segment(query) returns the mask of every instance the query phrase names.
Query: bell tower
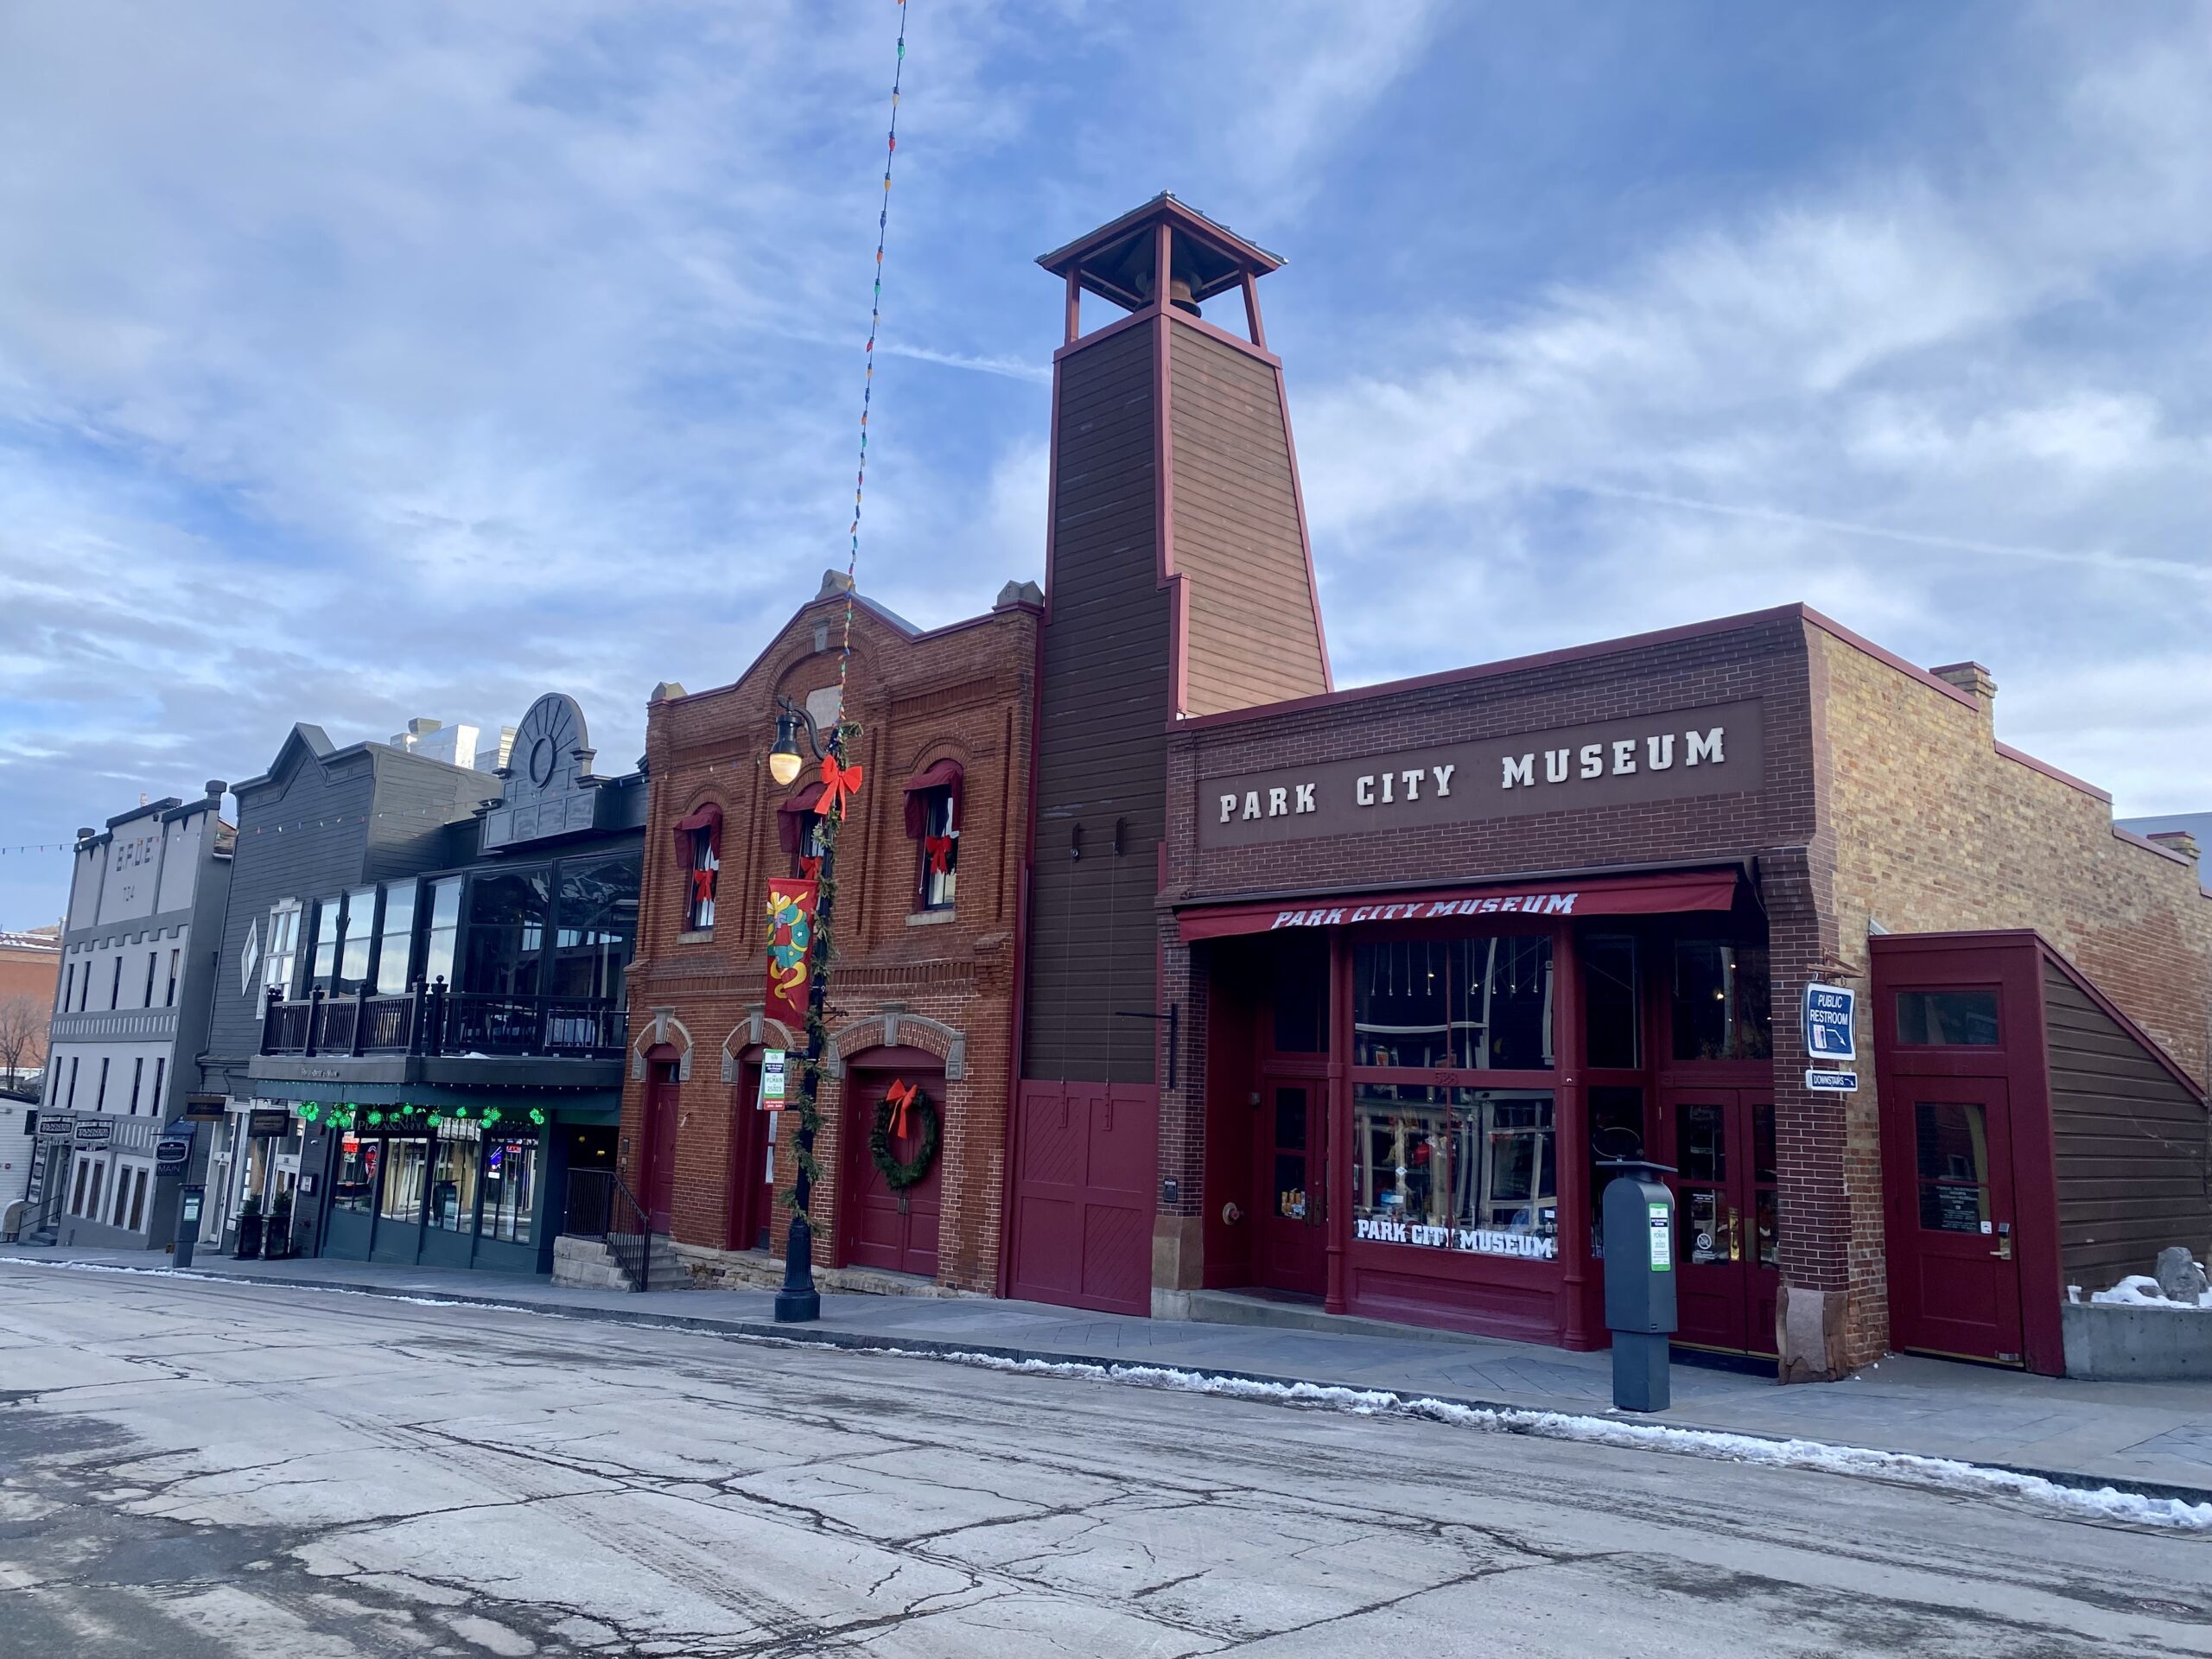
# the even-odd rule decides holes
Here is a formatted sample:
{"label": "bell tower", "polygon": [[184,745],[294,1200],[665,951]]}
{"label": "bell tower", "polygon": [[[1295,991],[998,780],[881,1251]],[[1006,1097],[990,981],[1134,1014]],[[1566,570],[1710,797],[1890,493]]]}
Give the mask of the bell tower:
{"label": "bell tower", "polygon": [[[1155,1086],[1172,1022],[1156,982],[1160,942],[1154,906],[1166,815],[1165,734],[1172,721],[1328,691],[1332,687],[1279,359],[1268,352],[1255,284],[1283,261],[1164,194],[1038,261],[1065,284],[1065,341],[1055,355],[1045,620],[1040,637],[1034,864],[1022,1063],[1024,1078]],[[1085,329],[1085,296],[1112,309]]]}

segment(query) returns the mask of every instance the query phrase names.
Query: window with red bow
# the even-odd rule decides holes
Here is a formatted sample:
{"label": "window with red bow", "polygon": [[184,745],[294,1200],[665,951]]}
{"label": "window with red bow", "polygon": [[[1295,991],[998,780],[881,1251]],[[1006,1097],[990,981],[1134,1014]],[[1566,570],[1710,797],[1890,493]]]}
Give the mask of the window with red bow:
{"label": "window with red bow", "polygon": [[710,804],[699,808],[676,825],[677,849],[684,881],[684,932],[709,932],[714,925],[720,861],[720,841],[722,825],[721,810]]}
{"label": "window with red bow", "polygon": [[911,797],[919,804],[920,834],[918,839],[918,908],[923,911],[950,910],[955,904],[959,834],[955,792],[951,788],[940,786]]}

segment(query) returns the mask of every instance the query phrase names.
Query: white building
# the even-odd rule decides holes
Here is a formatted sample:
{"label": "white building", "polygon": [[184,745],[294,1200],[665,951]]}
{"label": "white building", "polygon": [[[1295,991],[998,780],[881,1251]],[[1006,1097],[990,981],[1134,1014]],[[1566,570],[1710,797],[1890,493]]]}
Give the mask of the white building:
{"label": "white building", "polygon": [[187,804],[173,797],[142,805],[78,836],[29,1192],[33,1212],[27,1232],[62,1243],[122,1248],[167,1246],[173,1236],[175,1195],[187,1160],[159,1160],[164,1141],[173,1153],[193,1133],[186,1116],[197,1082],[197,1057],[205,1043],[236,834],[219,811],[226,785],[216,779],[202,799]]}

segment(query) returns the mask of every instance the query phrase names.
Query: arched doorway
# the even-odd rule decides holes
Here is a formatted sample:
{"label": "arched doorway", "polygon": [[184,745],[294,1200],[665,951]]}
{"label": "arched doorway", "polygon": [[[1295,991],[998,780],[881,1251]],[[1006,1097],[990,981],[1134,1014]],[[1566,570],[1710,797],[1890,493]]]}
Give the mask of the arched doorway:
{"label": "arched doorway", "polygon": [[[838,1225],[841,1262],[847,1266],[868,1267],[934,1279],[937,1274],[941,1179],[950,1138],[945,1133],[945,1084],[943,1060],[924,1051],[907,1048],[879,1048],[861,1054],[849,1063],[844,1085],[842,1174]],[[941,1134],[937,1155],[925,1176],[902,1191],[894,1191],[872,1158],[870,1142],[879,1109],[896,1084],[917,1087],[938,1116]],[[891,1141],[893,1156],[912,1160],[921,1141],[918,1128],[910,1108],[907,1135]]]}
{"label": "arched doorway", "polygon": [[651,1231],[665,1234],[671,1230],[677,1156],[681,1058],[676,1047],[662,1043],[647,1051],[647,1084],[645,1095],[640,1189],[637,1196],[647,1213]]}

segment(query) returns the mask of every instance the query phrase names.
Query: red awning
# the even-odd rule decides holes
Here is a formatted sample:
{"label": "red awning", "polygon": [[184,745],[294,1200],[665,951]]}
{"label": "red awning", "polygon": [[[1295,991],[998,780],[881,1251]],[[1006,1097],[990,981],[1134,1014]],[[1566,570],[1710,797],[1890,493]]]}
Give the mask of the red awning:
{"label": "red awning", "polygon": [[709,845],[715,857],[719,859],[721,836],[723,820],[721,807],[712,803],[706,803],[699,806],[673,827],[679,855],[688,868],[690,853],[690,836],[694,830],[709,830]]}
{"label": "red awning", "polygon": [[803,830],[805,818],[814,814],[814,806],[820,798],[821,787],[817,782],[808,785],[800,795],[784,801],[776,809],[779,847],[785,855],[795,855],[799,852],[804,838]]}
{"label": "red awning", "polygon": [[1473,885],[1357,896],[1315,894],[1265,903],[1186,907],[1179,915],[1179,937],[1185,942],[1297,928],[1473,916],[1517,915],[1542,918],[1647,914],[1730,910],[1738,879],[1734,870],[1698,871]]}
{"label": "red awning", "polygon": [[963,772],[960,763],[950,759],[939,760],[904,784],[906,830],[909,839],[920,839],[925,832],[922,794],[940,788],[950,789],[952,805],[952,830],[960,829]]}

